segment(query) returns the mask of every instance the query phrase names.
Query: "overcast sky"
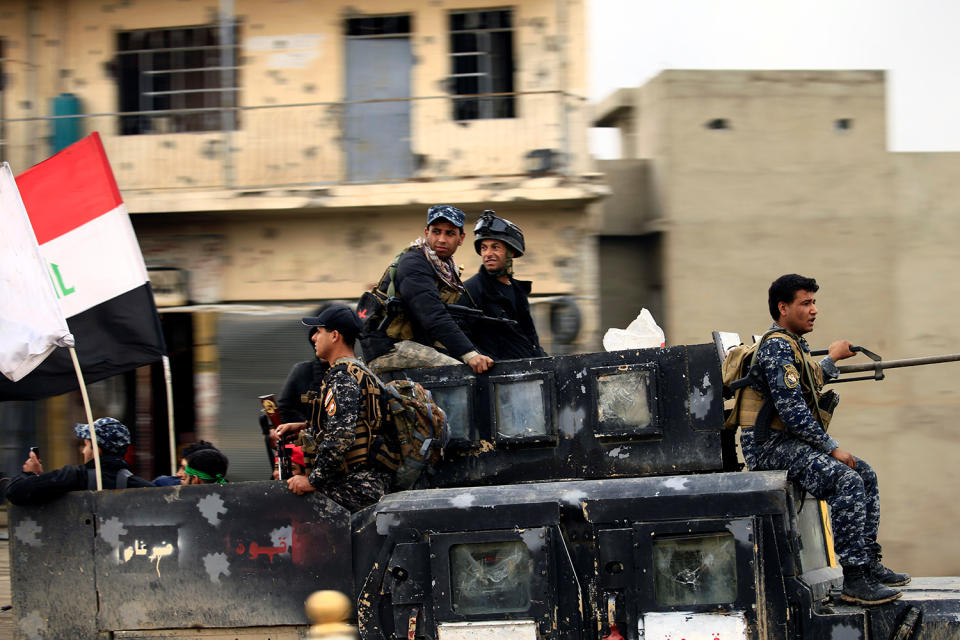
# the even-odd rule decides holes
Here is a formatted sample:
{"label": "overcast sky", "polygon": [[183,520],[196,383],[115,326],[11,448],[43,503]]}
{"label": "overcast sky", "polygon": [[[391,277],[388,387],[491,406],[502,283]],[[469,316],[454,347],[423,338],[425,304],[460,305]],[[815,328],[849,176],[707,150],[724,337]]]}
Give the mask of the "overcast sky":
{"label": "overcast sky", "polygon": [[598,101],[620,87],[638,86],[665,68],[692,69],[879,69],[887,71],[888,148],[895,151],[960,151],[960,0],[588,0],[590,100]]}

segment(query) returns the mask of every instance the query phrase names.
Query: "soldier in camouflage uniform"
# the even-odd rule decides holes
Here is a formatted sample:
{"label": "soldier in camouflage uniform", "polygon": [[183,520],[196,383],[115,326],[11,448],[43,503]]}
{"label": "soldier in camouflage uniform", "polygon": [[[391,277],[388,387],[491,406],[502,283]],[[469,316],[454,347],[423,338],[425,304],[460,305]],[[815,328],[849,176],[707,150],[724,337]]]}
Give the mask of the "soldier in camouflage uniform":
{"label": "soldier in camouflage uniform", "polygon": [[[898,598],[902,592],[890,587],[909,583],[909,575],[894,572],[882,565],[877,537],[879,522],[879,494],[876,474],[866,462],[839,448],[837,441],[826,433],[832,407],[827,394],[822,394],[823,377],[835,378],[838,374],[835,362],[853,355],[848,341],[836,341],[830,345],[827,356],[817,363],[810,355],[810,350],[802,335],[811,331],[817,314],[814,295],[819,288],[815,280],[790,273],[775,280],[769,291],[769,308],[775,324],[762,340],[755,356],[763,376],[746,391],[741,403],[741,445],[745,461],[751,470],[786,470],[789,478],[816,498],[826,500],[830,507],[835,550],[844,571],[843,600],[862,604],[880,604]],[[764,417],[763,403],[772,403],[772,411]]]}
{"label": "soldier in camouflage uniform", "polygon": [[[391,457],[389,451],[379,454],[372,453],[371,446],[381,426],[380,387],[354,357],[354,344],[361,327],[359,319],[353,311],[341,304],[326,308],[318,316],[303,318],[303,324],[319,328],[312,336],[317,357],[332,364],[324,376],[320,391],[312,401],[313,410],[300,439],[309,475],[294,475],[287,480],[288,486],[297,495],[319,490],[352,512],[376,502],[389,491],[393,480],[390,464],[395,469],[399,460]],[[277,431],[281,435],[298,428],[298,423],[283,424]]]}

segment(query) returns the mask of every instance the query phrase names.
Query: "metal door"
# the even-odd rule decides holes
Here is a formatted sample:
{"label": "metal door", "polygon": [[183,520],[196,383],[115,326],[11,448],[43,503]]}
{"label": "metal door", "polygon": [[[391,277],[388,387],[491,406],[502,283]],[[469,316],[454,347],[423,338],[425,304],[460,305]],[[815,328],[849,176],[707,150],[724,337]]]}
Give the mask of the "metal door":
{"label": "metal door", "polygon": [[[348,102],[345,114],[345,134],[347,157],[347,177],[350,182],[383,181],[410,178],[413,172],[413,162],[410,145],[410,72],[412,65],[412,55],[409,37],[404,36],[380,37],[371,38],[347,38],[347,80],[346,95]],[[377,102],[352,102],[377,99]]]}

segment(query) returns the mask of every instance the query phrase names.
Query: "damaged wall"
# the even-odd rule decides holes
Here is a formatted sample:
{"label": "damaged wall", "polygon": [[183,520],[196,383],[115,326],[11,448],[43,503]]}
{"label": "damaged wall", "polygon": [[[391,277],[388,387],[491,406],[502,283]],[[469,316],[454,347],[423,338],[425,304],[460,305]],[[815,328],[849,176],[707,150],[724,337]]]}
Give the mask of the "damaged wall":
{"label": "damaged wall", "polygon": [[[486,8],[465,0],[421,1],[399,6],[392,0],[368,0],[362,4],[267,0],[236,0],[234,12],[239,22],[239,127],[227,136],[219,131],[164,133],[171,125],[167,116],[151,116],[155,132],[148,135],[119,135],[120,120],[111,114],[84,118],[83,132],[100,131],[122,189],[209,188],[232,182],[237,185],[273,185],[340,182],[346,178],[343,131],[349,118],[359,118],[360,130],[376,126],[375,117],[341,102],[347,97],[345,19],[405,12],[410,13],[411,97],[420,98],[409,102],[410,150],[415,160],[413,176],[419,178],[524,173],[529,152],[540,148],[573,154],[570,165],[583,172],[587,167],[583,98],[586,89],[583,1],[528,0],[512,6],[515,92],[571,92],[569,99],[557,93],[533,93],[516,97],[516,117],[453,121],[449,92],[451,67],[449,12]],[[110,114],[118,111],[117,31],[213,24],[217,3],[183,0],[164,10],[148,0],[51,0],[32,3],[25,2],[0,10],[0,33],[8,51],[5,118],[50,115],[49,99],[65,91],[77,95],[86,114]],[[8,124],[6,155],[17,172],[46,157],[46,122]]]}

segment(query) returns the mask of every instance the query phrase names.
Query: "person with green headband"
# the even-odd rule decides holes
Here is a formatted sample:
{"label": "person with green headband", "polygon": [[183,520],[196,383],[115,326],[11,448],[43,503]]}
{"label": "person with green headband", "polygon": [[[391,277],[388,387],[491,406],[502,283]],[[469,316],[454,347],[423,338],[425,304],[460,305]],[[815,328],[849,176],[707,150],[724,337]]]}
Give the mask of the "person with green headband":
{"label": "person with green headband", "polygon": [[226,474],[228,467],[228,458],[217,449],[203,449],[190,454],[186,459],[186,464],[184,468],[184,479],[182,484],[186,485],[197,484],[222,484],[226,482]]}

